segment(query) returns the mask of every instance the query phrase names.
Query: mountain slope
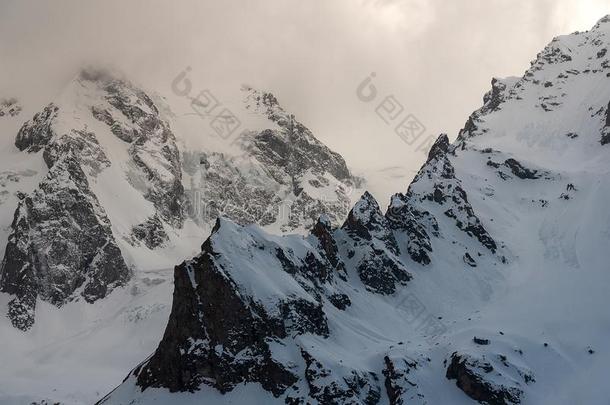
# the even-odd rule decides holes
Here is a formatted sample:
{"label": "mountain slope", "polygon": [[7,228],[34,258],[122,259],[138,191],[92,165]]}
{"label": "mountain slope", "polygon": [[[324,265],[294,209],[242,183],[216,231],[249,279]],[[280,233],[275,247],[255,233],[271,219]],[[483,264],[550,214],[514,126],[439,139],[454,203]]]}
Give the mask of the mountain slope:
{"label": "mountain slope", "polygon": [[[213,223],[218,216],[225,216],[242,224],[257,223],[279,232],[306,230],[312,226],[321,213],[326,212],[334,223],[338,224],[345,218],[352,202],[354,188],[360,186],[361,180],[351,174],[343,158],[316,139],[309,129],[282,108],[273,94],[243,86],[241,90],[243,99],[231,104],[234,111],[243,121],[244,129],[232,138],[228,138],[221,151],[211,150],[204,144],[199,152],[195,146],[189,153],[190,161],[185,170],[189,174],[187,191],[192,197],[191,202],[198,205],[194,209],[194,221]],[[261,129],[261,121],[270,126]]]}
{"label": "mountain slope", "polygon": [[165,334],[155,353],[132,371],[120,386],[99,402],[105,404],[140,403],[347,403],[491,403],[495,404],[536,403],[605,403],[610,395],[601,369],[610,359],[606,343],[610,330],[610,316],[604,304],[610,277],[607,271],[610,217],[605,208],[610,198],[607,140],[610,92],[610,66],[606,50],[610,44],[610,17],[604,17],[589,31],[556,38],[539,54],[522,78],[494,79],[482,107],[471,115],[453,145],[442,135],[406,193],[394,196],[385,215],[367,193],[356,204],[341,228],[331,228],[323,217],[309,236],[272,236],[256,227],[243,227],[220,220],[198,256],[176,267],[172,312]]}

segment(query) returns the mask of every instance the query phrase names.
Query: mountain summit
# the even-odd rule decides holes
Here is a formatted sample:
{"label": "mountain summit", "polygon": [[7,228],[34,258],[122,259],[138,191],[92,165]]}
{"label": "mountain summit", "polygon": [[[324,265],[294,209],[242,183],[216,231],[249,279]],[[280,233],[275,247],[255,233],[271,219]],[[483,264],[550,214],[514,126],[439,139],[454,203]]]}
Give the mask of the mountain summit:
{"label": "mountain summit", "polygon": [[[81,71],[66,87],[60,96],[22,124],[14,139],[15,151],[6,161],[15,160],[19,154],[41,166],[40,171],[26,174],[39,182],[20,189],[20,184],[11,185],[16,193],[5,201],[3,192],[2,209],[14,213],[12,223],[4,224],[8,231],[0,275],[0,291],[9,294],[8,315],[15,328],[26,330],[34,326],[36,302],[43,301],[58,307],[81,299],[93,303],[108,296],[114,289],[128,285],[134,273],[174,262],[197,249],[201,239],[192,237],[193,229],[199,229],[199,235],[209,232],[216,216],[225,215],[240,223],[255,223],[284,230],[302,230],[311,226],[322,212],[328,212],[335,224],[344,218],[350,205],[350,186],[359,182],[350,172],[343,158],[318,141],[307,128],[282,109],[273,95],[251,89],[245,91],[243,109],[264,116],[263,127],[246,128],[237,154],[228,150],[184,151],[185,137],[174,128],[182,128],[161,97],[146,92],[117,73],[88,67]],[[6,121],[24,117],[16,100],[10,100],[2,103]],[[20,176],[16,174],[14,183],[19,183]]]}

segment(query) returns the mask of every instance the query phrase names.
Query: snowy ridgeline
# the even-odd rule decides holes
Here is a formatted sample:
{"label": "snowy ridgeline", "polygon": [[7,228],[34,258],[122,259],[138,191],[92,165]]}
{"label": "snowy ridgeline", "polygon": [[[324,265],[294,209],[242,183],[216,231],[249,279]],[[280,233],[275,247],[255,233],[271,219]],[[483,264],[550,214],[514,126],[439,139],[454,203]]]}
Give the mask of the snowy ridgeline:
{"label": "snowy ridgeline", "polygon": [[[602,404],[610,396],[602,367],[609,362],[610,315],[604,305],[610,278],[607,268],[610,231],[608,161],[610,46],[610,18],[604,18],[590,31],[556,38],[539,54],[522,78],[494,79],[482,107],[471,115],[454,143],[441,134],[409,188],[391,198],[385,213],[367,192],[352,207],[333,210],[317,219],[329,207],[328,196],[336,195],[340,205],[352,189],[335,194],[336,184],[348,183],[341,159],[323,148],[308,131],[282,110],[273,96],[246,89],[247,110],[266,117],[273,125],[230,146],[248,152],[249,160],[227,151],[205,151],[174,169],[171,137],[146,114],[156,115],[149,105],[129,119],[117,120],[115,108],[128,118],[138,95],[119,97],[108,107],[113,123],[98,118],[79,130],[93,132],[110,164],[100,168],[88,163],[104,161],[88,136],[78,136],[79,165],[90,181],[88,188],[106,214],[89,203],[98,230],[108,222],[126,264],[159,263],[134,273],[124,289],[120,279],[110,277],[104,285],[116,291],[88,306],[70,297],[58,310],[45,290],[38,291],[36,322],[25,335],[8,324],[0,326],[14,349],[2,354],[8,363],[20,365],[1,378],[0,397],[10,401],[50,399],[79,403],[101,399],[103,404],[170,403],[470,404],[473,400],[491,404]],[[215,202],[229,195],[238,202],[237,190],[250,190],[244,201],[271,205],[277,195],[290,197],[298,207],[320,207],[294,213],[300,220],[274,221],[264,212],[257,217],[266,230],[256,225],[242,226],[256,209],[217,221],[208,239],[195,249],[207,235],[189,213],[168,209],[180,194],[162,194],[159,185],[177,181],[187,190],[207,187]],[[39,218],[53,199],[36,191],[21,199],[25,218]],[[55,134],[47,140],[27,136],[29,147],[40,144],[44,161],[49,165],[62,145]],[[41,242],[25,231],[36,227],[22,225],[24,236],[15,247]],[[305,234],[279,236],[266,232],[294,229],[298,223]],[[127,140],[133,129],[149,135]],[[89,297],[83,288],[67,295]],[[227,209],[213,206],[209,218]],[[0,297],[8,306],[15,294]],[[103,398],[130,370],[126,380]],[[116,203],[111,190],[121,190]],[[80,185],[58,182],[69,189]]]}

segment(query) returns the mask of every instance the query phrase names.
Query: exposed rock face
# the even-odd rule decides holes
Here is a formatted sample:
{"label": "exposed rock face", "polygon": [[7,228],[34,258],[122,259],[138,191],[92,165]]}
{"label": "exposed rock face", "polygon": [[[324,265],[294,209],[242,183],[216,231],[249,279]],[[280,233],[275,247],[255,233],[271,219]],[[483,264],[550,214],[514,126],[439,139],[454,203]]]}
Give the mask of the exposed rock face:
{"label": "exposed rock face", "polygon": [[25,123],[19,131],[14,144],[21,150],[31,153],[44,149],[43,158],[48,168],[52,167],[58,159],[70,155],[72,159],[76,160],[88,169],[89,174],[96,175],[106,167],[110,166],[110,162],[100,145],[94,133],[84,130],[73,129],[66,133],[58,134],[54,128],[60,109],[55,105],[51,103],[41,112],[36,114],[33,119]]}
{"label": "exposed rock face", "polygon": [[438,235],[439,228],[436,219],[427,211],[422,211],[413,204],[413,200],[406,195],[402,194],[397,194],[392,197],[390,205],[386,213],[386,217],[392,228],[399,231],[405,232],[408,236],[406,245],[407,251],[413,260],[424,265],[429,264],[431,260],[429,255],[432,251],[430,235]]}
{"label": "exposed rock face", "polygon": [[[352,176],[343,158],[316,139],[309,129],[282,108],[273,94],[245,88],[245,101],[248,108],[265,116],[279,127],[279,129],[268,129],[245,138],[245,147],[266,169],[277,182],[290,187],[292,192],[288,223],[284,226],[284,230],[294,229],[300,226],[311,227],[320,215],[329,214],[332,222],[337,223],[346,217],[351,203],[346,187],[352,188],[360,185],[360,179]],[[328,200],[322,200],[316,196],[316,189],[322,190],[334,187],[333,193],[337,196]]]}
{"label": "exposed rock face", "polygon": [[[353,372],[346,378],[338,379],[333,373],[331,369],[325,367],[324,364],[317,360],[302,348],[301,353],[306,364],[305,377],[309,390],[308,397],[318,401],[322,404],[335,404],[360,403],[366,405],[378,404],[381,396],[378,376],[374,373],[369,373]],[[286,403],[305,403],[305,399],[289,397]]]}
{"label": "exposed rock face", "polygon": [[351,174],[342,157],[317,140],[309,130],[281,107],[273,94],[243,87],[245,112],[268,124],[268,128],[246,129],[232,142],[243,152],[238,156],[215,152],[200,153],[196,156],[189,155],[185,159],[185,170],[188,174],[190,183],[188,192],[192,197],[192,216],[195,220],[207,223],[213,222],[218,216],[224,216],[240,224],[257,223],[263,226],[274,224],[283,231],[311,229],[321,214],[327,214],[334,225],[342,223],[351,208],[351,191],[361,185],[361,180]]}
{"label": "exposed rock face", "polygon": [[152,216],[142,223],[132,228],[132,238],[141,242],[151,250],[163,246],[169,239],[161,221],[158,216]]}
{"label": "exposed rock face", "polygon": [[16,147],[22,151],[27,149],[28,152],[36,152],[46,146],[54,134],[52,127],[53,122],[57,115],[59,108],[53,104],[49,104],[43,111],[36,114],[33,119],[24,124],[17,135],[15,142]]}
{"label": "exposed rock face", "polygon": [[405,285],[412,277],[400,260],[398,245],[388,222],[381,212],[377,202],[367,191],[359,201],[355,204],[342,228],[353,240],[351,250],[356,252],[357,270],[361,280],[371,291],[386,294],[393,294],[399,285]]}
{"label": "exposed rock face", "polygon": [[[351,205],[350,192],[345,183],[334,178],[329,173],[315,174],[310,170],[305,170],[304,174],[294,177],[294,181],[285,173],[285,168],[274,166],[270,163],[262,163],[255,158],[233,157],[218,153],[200,153],[197,157],[198,165],[187,169],[192,180],[189,189],[191,207],[190,211],[192,219],[199,223],[213,222],[219,216],[227,217],[240,224],[258,223],[261,227],[279,223],[282,231],[311,228],[321,214],[327,214],[333,224],[340,224],[345,218]],[[317,194],[329,195],[322,198]],[[187,160],[193,160],[193,156],[189,156]]]}
{"label": "exposed rock face", "polygon": [[9,317],[14,326],[23,330],[30,328],[34,321],[34,311],[37,297],[58,307],[80,295],[89,303],[106,296],[112,289],[125,283],[131,276],[113,237],[108,219],[94,194],[90,190],[86,176],[72,154],[68,154],[56,161],[50,169],[47,176],[32,195],[22,199],[16,211],[1,271],[0,287],[3,292],[16,295],[9,305]]}
{"label": "exposed rock face", "polygon": [[[9,316],[16,327],[26,330],[32,326],[37,297],[58,307],[80,296],[90,303],[108,295],[112,289],[127,282],[131,274],[116,243],[109,219],[90,185],[100,173],[111,165],[105,149],[101,146],[97,134],[78,122],[88,117],[73,118],[70,111],[63,111],[59,106],[52,103],[23,125],[14,141],[18,149],[31,153],[42,151],[43,158],[49,170],[47,176],[32,194],[22,199],[16,211],[2,267],[0,282],[2,291],[15,295],[9,306]],[[111,132],[130,144],[128,151],[132,164],[132,172],[128,173],[130,179],[145,178],[132,183],[156,206],[158,214],[133,230],[133,237],[142,241],[150,248],[160,247],[167,239],[161,219],[176,227],[181,227],[184,218],[183,209],[184,194],[181,182],[181,170],[178,150],[168,124],[161,119],[155,106],[146,94],[129,83],[115,78],[101,71],[85,70],[72,84],[74,93],[81,91],[89,92],[85,100],[103,100],[90,108],[93,117],[110,126]],[[68,126],[73,121],[74,129]]]}
{"label": "exposed rock face", "polygon": [[483,106],[470,115],[463,129],[459,131],[458,142],[462,141],[471,137],[486,133],[485,129],[480,127],[483,117],[501,109],[501,105],[511,97],[513,92],[513,89],[517,80],[516,78],[501,79],[493,78],[491,83],[492,89],[483,96]]}
{"label": "exposed rock face", "polygon": [[531,170],[525,167],[520,163],[516,160],[512,158],[505,160],[504,164],[509,167],[513,174],[518,177],[522,179],[536,179],[540,177],[540,174],[535,170]]}
{"label": "exposed rock face", "polygon": [[277,194],[281,186],[262,169],[221,153],[200,153],[183,155],[183,162],[184,170],[192,178],[190,189],[191,218],[201,224],[211,223],[221,216],[226,217],[240,224],[258,223],[262,226],[273,224],[280,219],[282,198]]}
{"label": "exposed rock face", "polygon": [[[321,252],[332,265],[337,272],[338,276],[345,280],[346,277],[346,271],[345,264],[341,258],[336,241],[334,239],[332,227],[330,220],[326,215],[321,216],[311,232],[318,240]],[[345,301],[339,297],[335,297],[338,302]],[[344,306],[346,304],[340,304],[340,306]]]}
{"label": "exposed rock face", "polygon": [[[504,180],[508,180],[513,176],[523,180],[535,180],[543,178],[547,180],[552,180],[553,176],[547,171],[530,168],[527,167],[522,163],[513,158],[506,159],[503,163],[499,163],[493,160],[489,157],[486,163],[487,166],[498,169],[497,173],[500,178]],[[499,153],[489,152],[493,154],[497,154]],[[511,173],[507,173],[508,170]]]}
{"label": "exposed rock face", "polygon": [[605,120],[604,125],[602,130],[601,143],[603,145],[610,143],[610,103],[609,101],[607,108],[606,106]]}
{"label": "exposed rock face", "polygon": [[[266,338],[271,337],[281,338],[286,336],[286,327],[277,319],[271,319],[260,306],[249,307],[238,294],[234,284],[214,263],[212,250],[191,262],[175,268],[175,293],[172,311],[166,332],[155,356],[139,370],[136,370],[139,384],[144,388],[151,386],[164,386],[173,391],[194,391],[203,383],[210,384],[222,392],[227,392],[240,382],[256,381],[276,395],[283,393],[287,387],[296,381],[296,377],[282,365],[272,359]],[[237,355],[244,350],[248,353],[246,358],[238,360]],[[242,325],[249,325],[249,332],[244,333]],[[192,317],[192,309],[198,310],[198,316]]]}
{"label": "exposed rock face", "polygon": [[504,102],[507,95],[506,92],[508,83],[507,82],[497,78],[493,78],[491,82],[492,88],[489,92],[484,95],[483,100],[483,106],[480,111],[484,113],[496,111],[498,110],[500,105]]}
{"label": "exposed rock face", "polygon": [[[446,378],[450,380],[456,380],[456,385],[470,397],[482,403],[492,405],[508,405],[521,403],[523,392],[519,382],[514,380],[510,377],[504,375],[498,370],[488,361],[484,357],[480,359],[467,354],[461,354],[456,352],[452,354],[446,374]],[[533,378],[530,373],[523,371],[513,365],[508,363],[506,356],[499,355],[498,358],[505,368],[512,368],[516,370],[523,379],[523,382],[528,383],[532,382]]]}
{"label": "exposed rock face", "polygon": [[48,168],[53,166],[55,162],[65,156],[72,156],[80,162],[91,176],[95,176],[101,172],[104,168],[109,167],[111,163],[103,150],[100,146],[95,134],[91,132],[80,130],[71,130],[70,133],[56,137],[53,141],[47,144],[42,155]]}
{"label": "exposed rock face", "polygon": [[106,103],[92,106],[91,113],[95,118],[109,126],[113,134],[123,141],[130,144],[129,151],[135,170],[147,180],[145,185],[140,184],[135,173],[131,175],[134,187],[141,188],[146,198],[154,204],[160,216],[175,227],[181,228],[185,215],[183,207],[185,199],[182,176],[180,157],[175,137],[168,124],[161,117],[159,111],[149,96],[141,90],[125,80],[118,79],[101,71],[86,70],[81,73],[81,79],[92,83],[104,92]]}
{"label": "exposed rock face", "polygon": [[406,405],[410,403],[416,403],[425,402],[423,395],[418,392],[418,381],[414,374],[420,365],[415,359],[398,357],[395,355],[386,355],[384,358],[384,367],[383,371],[385,388],[389,401],[389,405]]}
{"label": "exposed rock face", "polygon": [[454,220],[457,228],[476,240],[492,253],[496,253],[498,245],[485,228],[476,214],[459,179],[455,176],[455,170],[449,158],[452,152],[447,136],[443,134],[437,140],[431,149],[427,160],[414,179],[406,194],[397,194],[393,196],[389,207],[385,215],[391,227],[396,230],[405,232],[407,236],[406,243],[407,251],[413,260],[422,264],[429,264],[431,260],[430,256],[432,252],[432,237],[440,237],[442,232],[439,226],[439,216],[443,215]]}
{"label": "exposed rock face", "polygon": [[10,98],[6,99],[0,99],[0,118],[5,117],[14,117],[19,115],[22,110],[21,106],[16,98]]}
{"label": "exposed rock face", "polygon": [[[313,272],[306,256],[299,260],[290,252],[268,250],[270,246],[261,245],[266,241],[253,239],[241,247],[247,250],[256,249],[256,254],[265,255],[276,261],[277,268],[275,276],[285,279],[297,278],[301,286],[297,288],[305,295],[299,296],[289,294],[267,305],[251,289],[252,285],[242,284],[248,268],[236,269],[232,263],[223,261],[216,250],[216,244],[223,242],[218,235],[234,232],[234,225],[224,221],[219,221],[199,256],[176,267],[174,301],[168,325],[162,341],[154,356],[135,372],[140,387],[166,387],[173,391],[197,390],[203,384],[210,385],[223,392],[228,392],[241,382],[257,382],[276,397],[285,393],[288,387],[296,383],[298,379],[291,367],[273,358],[270,343],[308,333],[325,337],[329,332],[320,294],[324,289],[321,285],[329,283],[332,277],[320,277],[319,273]],[[249,325],[248,330],[244,330],[244,325]]]}
{"label": "exposed rock face", "polygon": [[303,173],[307,170],[311,170],[316,173],[330,172],[337,180],[348,180],[352,178],[344,160],[340,155],[332,151],[314,137],[310,130],[297,121],[280,106],[276,98],[270,93],[246,88],[246,101],[249,107],[255,111],[263,113],[280,127],[281,131],[266,130],[254,136],[254,141],[252,145],[252,152],[264,163],[268,163],[274,166],[283,167],[289,176],[296,176]]}

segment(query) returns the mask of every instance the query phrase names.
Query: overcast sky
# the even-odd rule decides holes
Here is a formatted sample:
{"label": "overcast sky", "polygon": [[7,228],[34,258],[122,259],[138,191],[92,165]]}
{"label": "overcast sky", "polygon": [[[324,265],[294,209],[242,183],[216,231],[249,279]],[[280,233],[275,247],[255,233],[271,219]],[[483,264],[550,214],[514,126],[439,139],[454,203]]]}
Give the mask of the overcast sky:
{"label": "overcast sky", "polygon": [[[521,75],[538,52],[555,36],[589,28],[600,18],[610,12],[610,0],[312,0],[134,1],[0,1],[0,96],[18,95],[24,99],[50,99],[61,84],[82,63],[112,63],[138,82],[161,93],[169,93],[171,81],[178,72],[189,65],[198,87],[214,89],[227,88],[245,83],[270,90],[327,144],[344,155],[351,166],[361,170],[398,164],[412,168],[418,167],[424,156],[401,140],[375,113],[375,106],[386,96],[393,95],[404,107],[404,114],[411,113],[426,126],[426,136],[446,132],[453,138],[472,110],[478,108],[493,76]],[[356,95],[357,86],[373,71],[378,96],[370,103],[363,102]]]}

